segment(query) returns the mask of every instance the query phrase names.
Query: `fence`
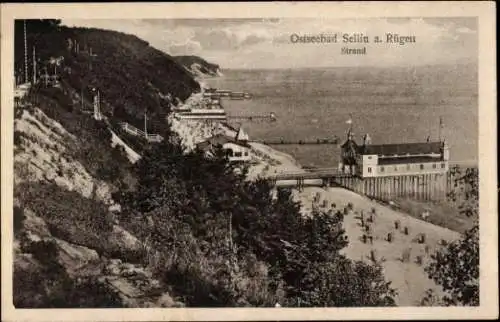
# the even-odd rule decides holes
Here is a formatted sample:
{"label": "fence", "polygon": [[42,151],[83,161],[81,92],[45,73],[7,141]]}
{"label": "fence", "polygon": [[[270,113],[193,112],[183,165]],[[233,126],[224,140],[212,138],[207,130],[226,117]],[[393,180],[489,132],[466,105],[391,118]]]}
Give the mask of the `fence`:
{"label": "fence", "polygon": [[296,182],[293,184],[301,190],[305,184],[305,180],[320,179],[323,186],[340,186],[375,199],[384,200],[391,200],[392,198],[405,197],[417,200],[433,201],[445,199],[448,192],[452,190],[453,180],[451,173],[438,174],[408,175],[385,177],[365,178],[339,173],[334,170],[324,170],[320,171],[299,173],[283,173],[269,178],[274,185],[278,181],[292,180]]}
{"label": "fence", "polygon": [[135,136],[139,136],[145,138],[148,142],[152,142],[156,143],[161,142],[165,139],[163,137],[157,134],[148,134],[133,126],[128,123],[124,122],[120,122],[122,123],[119,123],[120,127],[126,132],[130,134]]}

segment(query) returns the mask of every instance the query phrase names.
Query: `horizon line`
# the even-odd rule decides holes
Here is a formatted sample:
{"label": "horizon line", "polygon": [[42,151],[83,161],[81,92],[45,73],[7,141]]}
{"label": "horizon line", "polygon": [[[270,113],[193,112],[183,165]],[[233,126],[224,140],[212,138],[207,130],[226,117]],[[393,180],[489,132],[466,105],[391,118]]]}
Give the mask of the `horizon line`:
{"label": "horizon line", "polygon": [[471,62],[447,63],[442,63],[419,65],[398,65],[388,66],[368,65],[358,66],[354,65],[342,66],[315,66],[293,67],[230,67],[224,68],[219,66],[220,71],[229,70],[289,70],[312,69],[324,69],[347,68],[409,68],[421,68],[425,67],[448,66],[478,65],[478,61],[469,61]]}

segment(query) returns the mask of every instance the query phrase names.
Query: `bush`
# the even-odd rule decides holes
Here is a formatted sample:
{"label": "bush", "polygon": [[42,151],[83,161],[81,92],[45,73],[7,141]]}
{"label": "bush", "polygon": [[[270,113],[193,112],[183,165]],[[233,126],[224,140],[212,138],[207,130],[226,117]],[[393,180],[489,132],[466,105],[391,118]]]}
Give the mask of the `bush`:
{"label": "bush", "polygon": [[[348,243],[342,227],[343,215],[339,212],[333,216],[320,211],[307,219],[300,214],[300,204],[293,201],[291,190],[279,189],[276,201],[271,196],[271,185],[265,180],[246,182],[244,175],[236,174],[232,165],[228,163],[221,150],[214,158],[206,159],[199,151],[183,155],[182,147],[165,141],[147,151],[135,167],[139,183],[136,195],[126,194],[121,197],[120,203],[138,216],[145,214],[153,220],[150,232],[153,247],[171,256],[167,263],[161,260],[157,267],[165,283],[172,285],[176,294],[189,306],[212,306],[273,305],[272,301],[278,299],[288,306],[297,306],[299,298],[305,306],[370,305],[393,305],[393,290],[384,282],[380,269],[355,263],[338,254]],[[244,283],[256,283],[249,270],[242,269],[250,265],[252,257],[266,266],[265,280],[260,285],[267,290],[265,295],[245,290]],[[326,283],[335,283],[339,288],[320,288]],[[340,289],[348,289],[352,292],[339,295]],[[314,267],[320,267],[325,271],[318,271]]]}
{"label": "bush", "polygon": [[68,191],[61,188],[54,184],[42,183],[24,183],[16,187],[14,192],[18,197],[24,206],[31,209],[36,209],[37,214],[46,221],[50,231],[53,236],[66,240],[73,243],[95,249],[99,252],[106,252],[108,248],[107,241],[107,237],[113,226],[113,220],[105,205],[95,200],[85,198],[75,191]]}
{"label": "bush", "polygon": [[[426,270],[430,278],[443,287],[448,294],[444,296],[441,300],[445,305],[454,305],[475,306],[479,306],[479,228],[477,220],[473,227],[465,232],[464,236],[461,239],[448,244],[443,242],[444,248],[440,250],[431,256],[431,260]],[[458,189],[450,193],[450,198],[457,200],[461,200],[460,213],[473,218],[477,218],[479,209],[478,200],[479,197],[478,172],[476,168],[465,169],[465,173],[458,167],[451,170],[453,175],[457,178],[455,182]]]}
{"label": "bush", "polygon": [[75,280],[69,277],[62,267],[55,261],[54,252],[57,251],[53,243],[49,242],[40,242],[32,244],[32,248],[36,259],[41,262],[41,267],[38,267],[34,270],[26,270],[17,266],[14,267],[13,292],[13,301],[16,308],[109,308],[114,307],[119,308],[124,306],[118,294],[106,285],[96,280],[92,277],[82,277]]}

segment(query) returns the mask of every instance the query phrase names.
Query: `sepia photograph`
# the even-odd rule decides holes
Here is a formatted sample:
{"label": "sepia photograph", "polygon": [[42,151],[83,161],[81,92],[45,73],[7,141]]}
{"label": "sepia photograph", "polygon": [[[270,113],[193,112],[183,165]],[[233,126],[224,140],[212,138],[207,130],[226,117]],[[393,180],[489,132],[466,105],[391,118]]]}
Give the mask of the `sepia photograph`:
{"label": "sepia photograph", "polygon": [[[270,10],[270,15],[217,16],[217,7],[206,4],[214,16],[150,15],[120,16],[117,6],[115,16],[73,14],[65,16],[53,10],[39,16],[17,17],[2,25],[2,258],[9,247],[11,262],[2,261],[2,282],[8,265],[12,311],[37,312],[33,309],[171,309],[175,312],[187,312],[191,309],[268,309],[267,317],[249,314],[237,319],[278,319],[273,310],[298,309],[296,318],[305,319],[309,308],[371,308],[375,309],[478,308],[498,301],[497,235],[496,175],[495,119],[494,83],[481,87],[481,20],[478,14],[447,15],[399,14],[379,16],[289,15]],[[4,185],[4,158],[9,148],[10,180]],[[7,42],[13,50],[7,66],[3,51]],[[217,310],[209,315],[197,314],[195,319],[217,319]],[[9,208],[3,203],[5,193],[9,193]],[[498,316],[498,306],[485,316]],[[493,247],[483,258],[484,244]],[[483,10],[493,22],[493,10]],[[44,319],[57,318],[56,310]],[[3,243],[6,230],[11,239]]]}

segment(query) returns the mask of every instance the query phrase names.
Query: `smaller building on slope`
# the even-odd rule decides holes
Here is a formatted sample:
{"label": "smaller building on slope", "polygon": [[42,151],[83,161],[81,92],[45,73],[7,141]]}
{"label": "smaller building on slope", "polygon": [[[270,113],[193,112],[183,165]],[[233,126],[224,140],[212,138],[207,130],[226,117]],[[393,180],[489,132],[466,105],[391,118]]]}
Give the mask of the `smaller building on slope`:
{"label": "smaller building on slope", "polygon": [[251,147],[248,143],[248,136],[241,127],[235,136],[231,137],[223,134],[219,134],[214,136],[210,138],[205,141],[201,142],[196,145],[197,149],[204,151],[208,156],[213,155],[213,151],[217,148],[221,148],[225,151],[228,158],[230,162],[246,162],[251,160],[250,151]]}

